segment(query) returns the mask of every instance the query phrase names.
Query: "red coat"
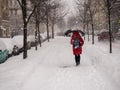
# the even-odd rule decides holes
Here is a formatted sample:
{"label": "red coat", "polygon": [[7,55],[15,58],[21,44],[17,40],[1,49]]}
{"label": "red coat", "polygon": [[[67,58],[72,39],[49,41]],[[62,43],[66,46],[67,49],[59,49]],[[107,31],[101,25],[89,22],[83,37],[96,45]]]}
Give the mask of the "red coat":
{"label": "red coat", "polygon": [[82,54],[82,47],[84,43],[84,41],[80,35],[79,32],[76,31],[75,33],[74,31],[71,39],[71,44],[73,45],[73,42],[75,37],[79,38],[79,39],[81,43],[80,42],[80,47],[79,48],[75,48],[73,47],[73,54],[76,55]]}

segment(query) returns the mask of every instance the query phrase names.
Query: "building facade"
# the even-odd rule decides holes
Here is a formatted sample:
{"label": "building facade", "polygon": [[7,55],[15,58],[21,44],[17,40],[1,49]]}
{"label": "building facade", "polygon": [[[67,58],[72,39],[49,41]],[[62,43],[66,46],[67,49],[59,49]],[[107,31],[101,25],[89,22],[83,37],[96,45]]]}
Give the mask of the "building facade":
{"label": "building facade", "polygon": [[106,24],[107,20],[105,12],[104,13],[104,8],[105,8],[103,0],[98,1],[100,0],[95,0],[95,2],[97,10],[94,17],[95,24],[95,28],[99,30],[106,29],[107,25]]}
{"label": "building facade", "polygon": [[[11,36],[18,35],[22,35],[23,33],[23,22],[22,11],[20,6],[18,2],[16,1],[18,0],[9,0],[9,10],[10,18],[10,22]],[[27,29],[28,35],[30,34],[34,34],[35,25],[31,22],[29,22],[28,25],[28,31]],[[31,11],[32,10],[30,0],[27,0],[27,13],[28,15]]]}
{"label": "building facade", "polygon": [[0,37],[10,37],[10,33],[9,24],[9,11],[8,0],[0,0]]}
{"label": "building facade", "polygon": [[[20,6],[17,0],[0,0],[0,37],[11,37],[15,35],[22,35],[23,33],[23,22],[22,11]],[[30,20],[30,23],[29,21],[27,29],[28,35],[33,34],[34,34],[35,30],[35,24],[33,20]],[[32,8],[30,0],[26,0],[27,2],[27,11],[28,17],[31,12],[32,10]],[[44,29],[42,28],[46,26],[42,24],[40,28],[41,28],[41,31],[46,31],[44,30],[46,29],[42,30]],[[33,17],[32,19],[34,19]]]}
{"label": "building facade", "polygon": [[9,13],[10,19],[9,20],[10,24],[11,36],[13,37],[15,35],[22,34],[23,31],[22,30],[23,23],[22,16],[22,12],[20,6],[17,1],[18,0],[9,0]]}
{"label": "building facade", "polygon": [[87,4],[86,8],[89,8],[90,8],[90,10],[89,9],[88,10],[88,11],[90,15],[90,11],[91,9],[91,13],[93,14],[91,14],[93,19],[94,26],[94,30],[99,30],[106,29],[107,25],[106,21],[107,23],[107,20],[105,10],[105,5],[103,0],[85,0],[86,5]]}

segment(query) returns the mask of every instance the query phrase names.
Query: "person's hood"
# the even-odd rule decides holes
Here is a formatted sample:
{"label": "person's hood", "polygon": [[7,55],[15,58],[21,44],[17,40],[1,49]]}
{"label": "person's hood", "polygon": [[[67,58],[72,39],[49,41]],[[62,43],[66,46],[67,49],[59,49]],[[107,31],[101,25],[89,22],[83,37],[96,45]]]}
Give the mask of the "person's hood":
{"label": "person's hood", "polygon": [[73,36],[75,37],[79,37],[80,35],[78,31],[73,31]]}

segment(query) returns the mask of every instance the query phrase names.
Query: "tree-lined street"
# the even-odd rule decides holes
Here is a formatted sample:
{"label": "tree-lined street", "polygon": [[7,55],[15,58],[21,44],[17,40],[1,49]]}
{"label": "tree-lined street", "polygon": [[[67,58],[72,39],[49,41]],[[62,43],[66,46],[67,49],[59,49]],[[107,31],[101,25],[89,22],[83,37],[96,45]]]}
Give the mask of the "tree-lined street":
{"label": "tree-lined street", "polygon": [[0,90],[120,90],[120,43],[120,0],[0,0]]}
{"label": "tree-lined street", "polygon": [[[34,49],[30,50],[28,54],[30,57],[25,60],[22,61],[22,56],[21,58],[22,53],[20,56],[10,58],[8,61],[0,66],[0,89],[3,90],[40,90],[38,89],[45,90],[91,90],[95,89],[100,90],[107,90],[105,89],[112,90],[119,90],[119,87],[117,83],[117,80],[119,80],[119,76],[117,76],[119,73],[120,75],[119,71],[117,72],[113,71],[116,69],[117,71],[119,68],[119,64],[114,66],[114,65],[117,61],[117,56],[120,52],[115,49],[114,58],[111,58],[106,49],[107,45],[105,44],[99,44],[99,43],[94,46],[92,46],[89,42],[85,42],[85,44],[83,48],[83,54],[81,57],[81,65],[77,67],[75,65],[74,57],[72,53],[72,48],[69,42],[70,38],[62,37],[57,37],[48,44],[47,42],[43,43],[44,45],[41,49],[34,53]],[[114,70],[112,71],[111,69],[110,71],[110,67]],[[117,48],[118,49],[119,48],[115,46],[115,48]],[[91,53],[91,49],[92,51],[94,53]],[[106,72],[106,68],[108,72]]]}

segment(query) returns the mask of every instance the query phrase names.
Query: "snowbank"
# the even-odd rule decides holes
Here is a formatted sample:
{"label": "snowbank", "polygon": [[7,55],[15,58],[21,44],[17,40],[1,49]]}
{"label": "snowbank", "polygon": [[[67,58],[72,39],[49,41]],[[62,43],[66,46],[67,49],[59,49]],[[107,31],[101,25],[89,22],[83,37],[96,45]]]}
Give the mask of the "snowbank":
{"label": "snowbank", "polygon": [[13,48],[13,44],[11,38],[0,38],[0,49],[3,50],[7,49],[9,52],[10,53],[11,53]]}
{"label": "snowbank", "polygon": [[[114,80],[119,80],[115,82],[120,82],[119,76],[120,68],[120,60],[119,62],[120,54],[120,48],[118,48],[114,49],[114,53],[113,54],[109,54],[108,46],[107,43],[98,43],[97,41],[95,45],[93,45],[89,42],[85,41],[85,43],[83,49],[83,53],[81,56],[81,65],[77,67],[75,65],[74,57],[72,53],[72,47],[70,44],[70,38],[62,37],[56,37],[56,38],[52,40],[49,43],[45,42],[43,46],[38,48],[38,52],[33,49],[31,49],[28,53],[28,58],[25,60],[22,59],[22,54],[18,55],[19,56],[9,58],[6,63],[1,64],[0,67],[0,90],[119,90],[119,86],[118,86],[114,83]],[[111,78],[113,81],[110,81]],[[105,73],[106,77],[104,75]]]}
{"label": "snowbank", "polygon": [[89,42],[86,41],[85,51],[87,51],[83,53],[85,53],[90,57],[92,65],[93,65],[99,70],[107,74],[105,75],[110,78],[109,79],[114,82],[120,86],[120,77],[119,79],[120,75],[120,55],[119,57],[120,53],[120,48],[118,44],[119,43],[114,42],[113,45],[113,52],[111,55],[109,52],[109,42],[98,42],[97,37],[94,39],[96,40],[94,45],[91,44],[91,41]]}
{"label": "snowbank", "polygon": [[42,33],[40,34],[41,38],[41,42],[42,41],[46,40],[47,36],[46,33]]}
{"label": "snowbank", "polygon": [[[47,37],[46,33],[41,33],[40,35],[41,41],[44,41]],[[36,42],[35,41],[35,36],[33,35],[29,35],[28,37],[28,41]]]}
{"label": "snowbank", "polygon": [[18,36],[14,36],[12,39],[13,44],[18,46],[20,48],[24,47],[23,46],[23,35],[16,35]]}

